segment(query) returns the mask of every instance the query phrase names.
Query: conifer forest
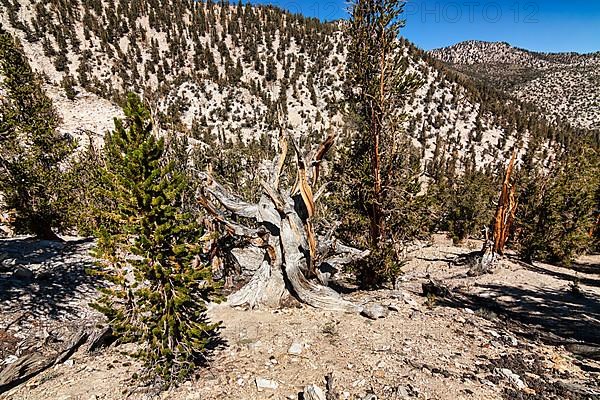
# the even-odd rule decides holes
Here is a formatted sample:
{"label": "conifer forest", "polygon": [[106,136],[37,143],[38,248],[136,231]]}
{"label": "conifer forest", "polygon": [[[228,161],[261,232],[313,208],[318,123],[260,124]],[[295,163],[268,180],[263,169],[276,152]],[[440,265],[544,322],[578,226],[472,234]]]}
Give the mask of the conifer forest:
{"label": "conifer forest", "polygon": [[342,18],[328,21],[263,2],[191,0],[0,0],[0,399],[115,400],[119,399],[232,400],[294,399],[319,400],[469,399],[600,400],[600,52],[537,52],[502,42],[471,40],[427,51],[406,36],[412,9],[404,0],[351,0]]}

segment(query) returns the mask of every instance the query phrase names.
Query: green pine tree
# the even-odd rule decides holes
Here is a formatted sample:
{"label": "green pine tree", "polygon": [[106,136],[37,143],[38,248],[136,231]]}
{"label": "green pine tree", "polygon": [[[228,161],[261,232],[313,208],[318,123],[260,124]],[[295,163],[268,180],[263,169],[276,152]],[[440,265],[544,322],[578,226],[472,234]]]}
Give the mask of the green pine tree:
{"label": "green pine tree", "polygon": [[600,185],[600,159],[597,148],[583,145],[563,154],[548,173],[544,173],[542,167],[530,168],[524,167],[520,174],[520,182],[516,185],[520,189],[515,227],[517,245],[521,256],[528,261],[537,260],[556,262],[566,265],[570,264],[575,258],[589,250],[593,244],[593,231],[596,221],[597,196]]}
{"label": "green pine tree", "polygon": [[400,258],[398,245],[407,237],[396,237],[395,228],[412,206],[421,202],[417,195],[420,190],[418,180],[420,173],[418,164],[413,159],[414,152],[403,129],[403,124],[408,116],[400,111],[408,97],[419,87],[420,83],[416,76],[407,72],[408,64],[399,41],[400,30],[405,25],[401,17],[404,10],[404,2],[399,0],[355,0],[352,5],[352,14],[346,32],[349,46],[347,72],[346,97],[350,112],[349,121],[354,131],[337,179],[341,202],[340,214],[347,221],[350,229],[369,233],[368,243],[371,248],[371,259],[364,264],[358,277],[364,286],[376,286],[394,279],[399,273]]}
{"label": "green pine tree", "polygon": [[160,379],[159,383],[168,386],[189,376],[195,367],[203,363],[205,355],[214,339],[218,324],[209,323],[205,314],[206,302],[215,295],[217,286],[212,280],[210,266],[200,261],[201,241],[201,228],[193,216],[183,210],[182,203],[187,184],[186,177],[173,161],[165,161],[165,143],[153,134],[149,113],[137,96],[130,94],[124,108],[125,120],[115,119],[115,130],[107,135],[104,149],[103,188],[99,193],[115,208],[99,210],[99,218],[106,223],[99,231],[98,253],[105,259],[96,272],[111,281],[113,285],[103,290],[104,296],[95,306],[107,316],[114,330],[125,341],[134,341],[141,344],[138,355],[146,364],[149,379]]}
{"label": "green pine tree", "polygon": [[498,193],[496,186],[495,178],[484,171],[472,168],[465,171],[463,175],[458,178],[453,186],[449,189],[450,194],[447,198],[447,202],[444,207],[446,211],[444,222],[453,241],[458,243],[472,236],[481,236],[481,231],[490,225],[494,215],[496,198]]}
{"label": "green pine tree", "polygon": [[4,79],[0,81],[0,91],[4,92],[0,105],[0,190],[4,195],[4,201],[9,208],[16,210],[16,231],[32,233],[43,239],[57,240],[58,238],[51,228],[60,229],[65,227],[70,202],[66,182],[67,170],[69,158],[76,146],[73,140],[57,131],[60,119],[50,100],[42,90],[40,79],[32,70],[17,40],[2,30],[0,25],[0,74]]}

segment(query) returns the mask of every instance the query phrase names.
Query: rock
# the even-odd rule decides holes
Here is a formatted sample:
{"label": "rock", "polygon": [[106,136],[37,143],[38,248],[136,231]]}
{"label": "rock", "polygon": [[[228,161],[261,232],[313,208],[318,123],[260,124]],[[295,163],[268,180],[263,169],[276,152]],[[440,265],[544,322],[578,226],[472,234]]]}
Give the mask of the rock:
{"label": "rock", "polygon": [[413,309],[418,309],[419,307],[418,303],[407,293],[406,292],[402,292],[401,295],[402,300]]}
{"label": "rock", "polygon": [[288,354],[293,355],[300,355],[302,352],[304,348],[304,345],[300,343],[296,342],[295,342],[289,347],[288,352]]}
{"label": "rock", "polygon": [[253,352],[258,351],[258,349],[262,346],[262,342],[258,341],[254,342],[252,342],[246,343],[246,346],[249,351]]}
{"label": "rock", "polygon": [[9,271],[14,268],[15,264],[16,266],[17,260],[14,258],[8,258],[7,259],[8,255],[7,253],[2,253],[4,254],[0,254],[0,271]]}
{"label": "rock", "polygon": [[31,280],[35,277],[34,276],[33,272],[29,269],[22,266],[16,266],[12,276],[16,279],[21,280]]}
{"label": "rock", "polygon": [[514,336],[508,335],[504,335],[502,338],[502,339],[506,344],[511,346],[513,347],[517,347],[518,345],[518,341]]}
{"label": "rock", "polygon": [[382,304],[372,304],[367,306],[362,310],[361,314],[366,317],[373,320],[376,320],[380,318],[384,318],[388,316],[389,314],[389,310],[381,305]]}
{"label": "rock", "polygon": [[306,386],[303,392],[303,396],[304,400],[326,400],[326,395],[324,391],[319,387],[315,385],[308,385],[310,386]]}
{"label": "rock", "polygon": [[524,390],[527,386],[523,381],[520,376],[516,374],[512,371],[508,369],[504,368],[500,369],[495,369],[495,373],[504,377],[507,378],[514,387],[520,390]]}
{"label": "rock", "polygon": [[445,285],[440,282],[431,279],[427,282],[422,283],[422,288],[423,296],[428,296],[432,295],[436,297],[442,298],[446,298],[451,297],[451,292],[449,288]]}
{"label": "rock", "polygon": [[397,397],[402,400],[410,398],[410,396],[408,388],[403,386],[399,386],[397,389],[396,394]]}
{"label": "rock", "polygon": [[12,364],[16,362],[19,358],[15,355],[10,355],[3,361],[1,362],[5,365],[7,365]]}
{"label": "rock", "polygon": [[493,330],[483,330],[483,332],[485,332],[489,334],[493,337],[496,338],[500,338],[500,334],[497,332]]}
{"label": "rock", "polygon": [[363,400],[378,400],[377,396],[376,395],[371,393],[371,394],[364,395],[366,396],[361,399]]}
{"label": "rock", "polygon": [[395,312],[399,312],[400,310],[400,309],[399,305],[395,303],[392,303],[388,305],[388,309],[391,311]]}
{"label": "rock", "polygon": [[265,379],[260,377],[256,377],[255,380],[258,391],[269,390],[277,390],[279,386],[279,385],[276,381],[272,380]]}

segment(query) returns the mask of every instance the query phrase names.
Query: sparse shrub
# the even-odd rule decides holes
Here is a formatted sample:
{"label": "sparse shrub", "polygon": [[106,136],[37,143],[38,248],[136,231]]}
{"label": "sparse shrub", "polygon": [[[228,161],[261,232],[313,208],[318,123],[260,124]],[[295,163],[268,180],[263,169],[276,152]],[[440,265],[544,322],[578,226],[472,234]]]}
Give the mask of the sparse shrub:
{"label": "sparse shrub", "polygon": [[77,94],[77,93],[74,86],[75,86],[75,80],[72,75],[66,74],[63,78],[61,85],[63,88],[65,92],[66,97],[70,100],[74,100]]}

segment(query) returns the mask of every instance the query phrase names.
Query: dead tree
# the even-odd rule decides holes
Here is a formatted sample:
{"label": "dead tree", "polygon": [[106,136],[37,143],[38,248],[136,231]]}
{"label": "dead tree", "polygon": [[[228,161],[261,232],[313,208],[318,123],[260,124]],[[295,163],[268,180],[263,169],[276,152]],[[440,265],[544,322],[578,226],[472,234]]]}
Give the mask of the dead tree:
{"label": "dead tree", "polygon": [[[229,296],[228,303],[233,306],[247,305],[253,308],[261,306],[278,307],[291,295],[311,306],[322,309],[361,313],[365,311],[363,307],[343,299],[337,292],[327,286],[330,271],[340,266],[366,257],[369,253],[345,245],[336,240],[332,232],[322,236],[316,234],[312,221],[315,211],[316,203],[325,190],[326,183],[314,195],[312,187],[318,183],[322,159],[333,145],[335,137],[331,135],[316,149],[305,155],[300,150],[294,139],[282,133],[279,142],[279,155],[267,166],[268,179],[261,180],[261,197],[257,204],[248,203],[232,193],[213,179],[209,173],[201,173],[204,185],[198,200],[217,223],[223,227],[227,233],[239,239],[245,245],[231,252],[242,270],[254,272],[249,282],[238,291]],[[290,142],[295,155],[296,173],[295,183],[291,189],[283,189],[280,184],[282,172],[285,165]],[[231,217],[253,220],[255,228],[233,222]],[[212,200],[217,200],[221,207],[216,207]]]}
{"label": "dead tree", "polygon": [[504,249],[514,220],[517,207],[517,202],[515,198],[515,185],[511,183],[511,179],[516,159],[516,150],[512,156],[507,169],[494,219],[492,237],[489,237],[489,229],[486,228],[484,245],[481,251],[472,264],[469,273],[471,275],[479,275],[490,272],[504,254]]}

